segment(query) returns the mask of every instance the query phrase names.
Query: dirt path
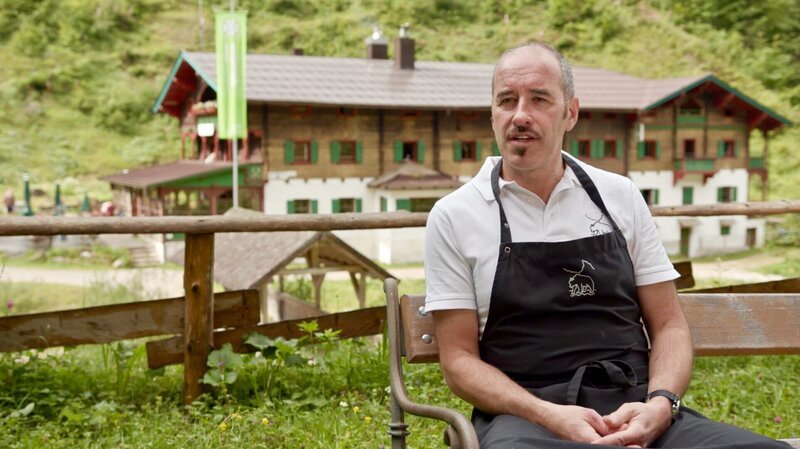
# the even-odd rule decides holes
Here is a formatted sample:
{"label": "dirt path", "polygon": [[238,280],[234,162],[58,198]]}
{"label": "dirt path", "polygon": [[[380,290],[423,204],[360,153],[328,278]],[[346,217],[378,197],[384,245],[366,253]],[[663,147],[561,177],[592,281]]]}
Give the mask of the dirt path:
{"label": "dirt path", "polygon": [[731,260],[719,260],[711,262],[692,262],[694,279],[717,279],[738,280],[750,283],[771,281],[783,279],[778,275],[765,274],[755,271],[762,267],[782,262],[783,258],[764,254],[755,254],[750,256],[739,259]]}

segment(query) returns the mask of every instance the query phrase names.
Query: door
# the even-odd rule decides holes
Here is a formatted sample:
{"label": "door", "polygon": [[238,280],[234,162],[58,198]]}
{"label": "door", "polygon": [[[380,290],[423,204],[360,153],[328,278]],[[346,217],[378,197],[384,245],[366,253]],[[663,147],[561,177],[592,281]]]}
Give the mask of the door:
{"label": "door", "polygon": [[748,228],[746,231],[746,244],[748,248],[754,248],[756,245],[756,229],[754,228]]}
{"label": "door", "polygon": [[680,240],[680,254],[684,256],[689,256],[689,245],[691,234],[691,227],[681,227]]}

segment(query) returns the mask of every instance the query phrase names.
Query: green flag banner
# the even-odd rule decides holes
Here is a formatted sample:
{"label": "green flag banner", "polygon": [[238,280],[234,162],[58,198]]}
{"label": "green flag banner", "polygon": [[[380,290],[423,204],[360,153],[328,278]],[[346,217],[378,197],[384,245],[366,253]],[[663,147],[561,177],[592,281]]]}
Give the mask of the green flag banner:
{"label": "green flag banner", "polygon": [[245,87],[246,61],[246,11],[217,11],[216,16],[216,59],[218,134],[222,139],[242,138],[246,137],[247,124]]}

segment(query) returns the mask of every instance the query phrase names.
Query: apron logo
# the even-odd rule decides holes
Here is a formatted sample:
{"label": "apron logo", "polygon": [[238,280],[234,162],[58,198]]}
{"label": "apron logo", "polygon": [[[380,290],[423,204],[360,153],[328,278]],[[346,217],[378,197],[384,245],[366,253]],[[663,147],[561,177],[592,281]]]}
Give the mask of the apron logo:
{"label": "apron logo", "polygon": [[612,229],[610,225],[601,221],[603,217],[602,213],[599,218],[595,219],[587,215],[585,215],[587,219],[592,220],[589,228],[592,236],[596,236],[608,233],[612,231]]}
{"label": "apron logo", "polygon": [[584,271],[588,265],[592,270],[595,270],[594,266],[589,262],[585,260],[581,260],[582,264],[580,271],[573,271],[563,267],[564,272],[572,273],[572,275],[569,279],[569,283],[570,297],[587,296],[595,296],[595,286],[594,281],[590,276],[583,274]]}

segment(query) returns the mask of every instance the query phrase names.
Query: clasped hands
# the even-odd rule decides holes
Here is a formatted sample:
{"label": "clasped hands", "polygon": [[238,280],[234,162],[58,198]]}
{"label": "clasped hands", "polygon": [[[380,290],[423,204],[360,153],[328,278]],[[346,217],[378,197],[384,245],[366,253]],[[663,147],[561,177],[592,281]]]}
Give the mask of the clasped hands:
{"label": "clasped hands", "polygon": [[646,403],[636,402],[626,403],[610,414],[602,416],[594,410],[578,406],[551,404],[548,408],[546,421],[541,424],[562,439],[598,444],[639,448],[646,448],[671,425],[671,403],[664,398],[657,398]]}

